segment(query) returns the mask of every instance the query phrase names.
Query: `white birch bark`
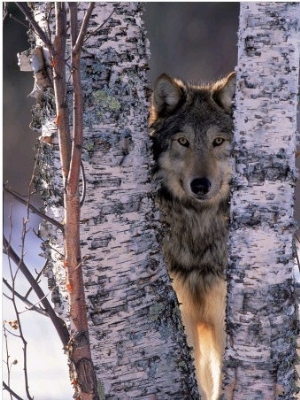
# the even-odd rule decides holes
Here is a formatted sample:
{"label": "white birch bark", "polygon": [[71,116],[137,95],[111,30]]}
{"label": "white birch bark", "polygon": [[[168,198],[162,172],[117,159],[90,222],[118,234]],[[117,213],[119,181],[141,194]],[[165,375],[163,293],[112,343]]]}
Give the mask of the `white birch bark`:
{"label": "white birch bark", "polygon": [[293,214],[295,176],[296,124],[298,81],[299,67],[300,3],[266,3],[241,3],[238,51],[237,83],[234,153],[236,161],[233,174],[233,190],[232,194],[230,243],[231,251],[228,273],[227,347],[225,357],[225,399],[295,399],[295,344],[297,332],[297,309],[294,296],[293,263],[293,236],[295,229]]}
{"label": "white birch bark", "polygon": [[[83,159],[86,188],[84,203],[81,209],[81,247],[92,355],[97,377],[99,395],[101,399],[191,399],[198,398],[192,365],[181,323],[176,298],[172,290],[166,270],[163,265],[157,230],[159,215],[154,207],[150,171],[152,162],[150,158],[147,122],[148,109],[146,72],[149,49],[139,3],[96,3],[82,54],[82,77],[85,105]],[[49,215],[61,222],[63,211],[60,203],[61,181],[55,134],[55,111],[51,109],[42,114],[42,136],[53,145],[44,144],[40,162],[45,199]],[[56,309],[68,321],[68,309],[61,232],[47,223],[47,227],[51,230],[50,246],[43,246],[47,255],[51,254],[54,269],[48,271],[48,276],[56,281],[55,295]],[[88,3],[77,3],[83,15]],[[47,12],[41,3],[40,16]]]}

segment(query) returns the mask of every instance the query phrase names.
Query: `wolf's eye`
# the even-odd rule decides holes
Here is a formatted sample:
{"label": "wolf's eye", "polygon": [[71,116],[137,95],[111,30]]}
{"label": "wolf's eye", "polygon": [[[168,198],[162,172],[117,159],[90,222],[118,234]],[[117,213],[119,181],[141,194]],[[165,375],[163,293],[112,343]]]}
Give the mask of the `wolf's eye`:
{"label": "wolf's eye", "polygon": [[216,147],[222,145],[224,142],[226,140],[221,137],[218,137],[214,139],[213,143],[213,147]]}
{"label": "wolf's eye", "polygon": [[179,137],[178,139],[178,143],[183,146],[187,147],[189,146],[189,142],[187,138],[183,137]]}

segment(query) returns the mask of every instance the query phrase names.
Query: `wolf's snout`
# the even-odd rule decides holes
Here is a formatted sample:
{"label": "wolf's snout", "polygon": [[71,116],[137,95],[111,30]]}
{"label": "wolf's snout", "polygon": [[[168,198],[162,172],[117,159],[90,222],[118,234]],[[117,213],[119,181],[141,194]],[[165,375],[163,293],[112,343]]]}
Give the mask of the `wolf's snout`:
{"label": "wolf's snout", "polygon": [[211,182],[206,178],[195,178],[191,183],[191,189],[194,194],[199,195],[206,195],[209,191],[211,186]]}

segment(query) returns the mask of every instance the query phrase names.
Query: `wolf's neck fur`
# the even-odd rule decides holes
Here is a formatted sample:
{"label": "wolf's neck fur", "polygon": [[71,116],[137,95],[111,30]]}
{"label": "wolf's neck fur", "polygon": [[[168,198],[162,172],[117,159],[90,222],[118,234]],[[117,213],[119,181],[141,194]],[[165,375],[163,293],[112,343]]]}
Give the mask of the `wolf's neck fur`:
{"label": "wolf's neck fur", "polygon": [[160,198],[166,222],[169,226],[169,237],[165,239],[164,248],[164,253],[167,265],[171,276],[176,276],[183,280],[190,280],[191,276],[194,276],[193,280],[203,282],[204,286],[207,286],[214,276],[224,277],[223,276],[227,258],[229,198],[220,202],[202,203],[194,201],[185,203],[173,198],[166,192],[162,190]]}

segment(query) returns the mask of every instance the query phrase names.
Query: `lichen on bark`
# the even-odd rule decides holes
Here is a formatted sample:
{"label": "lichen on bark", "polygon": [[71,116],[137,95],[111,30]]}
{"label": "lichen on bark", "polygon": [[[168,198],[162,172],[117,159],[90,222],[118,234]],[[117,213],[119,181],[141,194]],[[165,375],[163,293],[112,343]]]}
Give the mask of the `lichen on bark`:
{"label": "lichen on bark", "polygon": [[272,398],[285,399],[295,398],[295,371],[297,327],[297,309],[294,293],[293,264],[293,235],[295,231],[295,223],[293,215],[293,203],[295,180],[296,120],[299,62],[299,47],[300,9],[298,3],[241,3],[237,76],[237,92],[236,96],[234,153],[236,162],[234,167],[231,206],[230,259],[228,270],[228,299],[227,322],[228,339],[225,360],[225,399],[268,399]]}

